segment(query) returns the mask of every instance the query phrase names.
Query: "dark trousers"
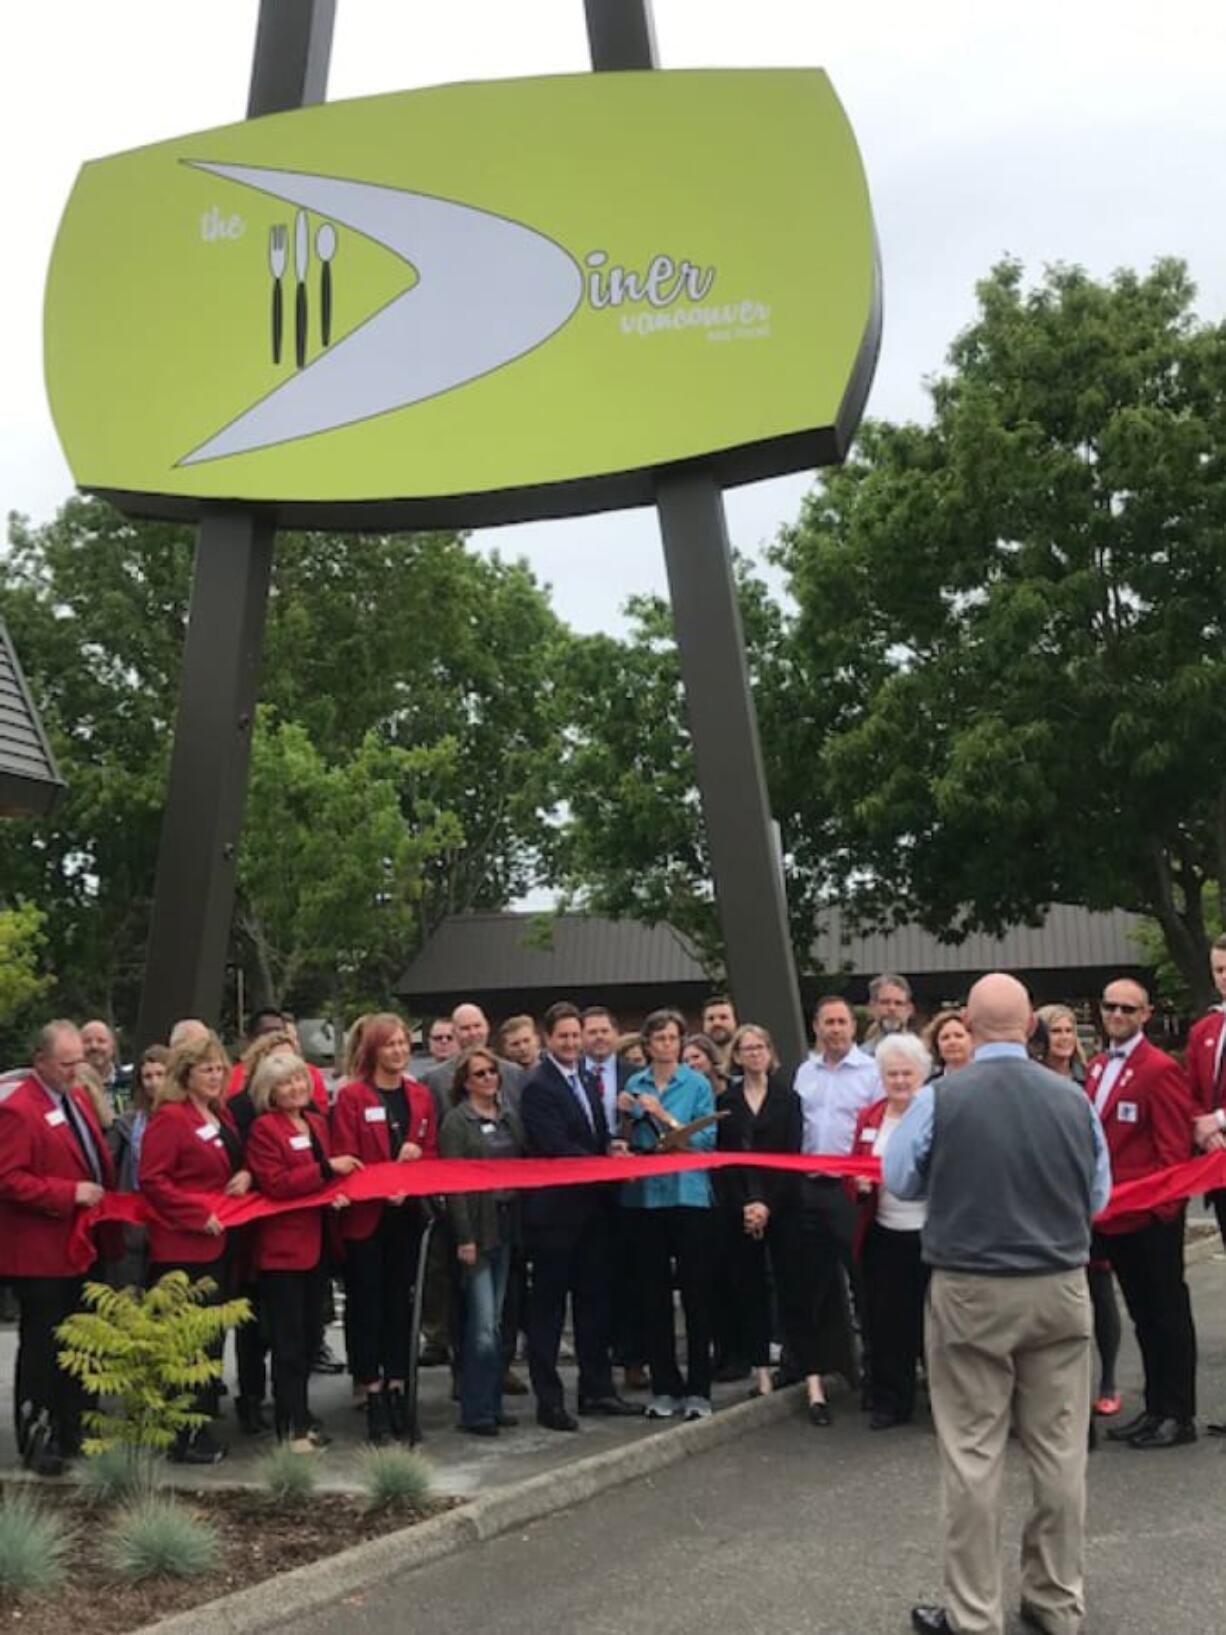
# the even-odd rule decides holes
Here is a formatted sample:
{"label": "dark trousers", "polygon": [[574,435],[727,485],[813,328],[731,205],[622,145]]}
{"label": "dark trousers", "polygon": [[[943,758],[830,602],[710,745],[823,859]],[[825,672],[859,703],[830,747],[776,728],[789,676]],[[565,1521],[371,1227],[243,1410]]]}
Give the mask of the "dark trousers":
{"label": "dark trousers", "polygon": [[500,1316],[501,1355],[504,1374],[513,1364],[523,1323],[527,1297],[527,1258],[521,1246],[516,1244],[509,1247],[509,1261]]}
{"label": "dark trousers", "polygon": [[1212,1202],[1215,1212],[1223,1245],[1226,1246],[1226,1190],[1218,1190],[1208,1195],[1208,1199]]}
{"label": "dark trousers", "polygon": [[267,1322],[263,1307],[263,1293],[259,1279],[239,1286],[236,1293],[249,1301],[253,1315],[251,1321],[241,1326],[235,1333],[235,1351],[239,1400],[249,1401],[257,1405],[263,1401],[267,1382],[266,1360],[269,1347]]}
{"label": "dark trousers", "polygon": [[603,1209],[567,1240],[544,1237],[529,1240],[527,1248],[531,1269],[525,1324],[530,1378],[539,1409],[562,1408],[565,1396],[557,1364],[568,1294],[572,1305],[575,1348],[579,1367],[579,1401],[611,1396],[613,1388],[609,1354],[610,1320],[610,1224]]}
{"label": "dark trousers", "polygon": [[[838,1179],[824,1177],[816,1180],[805,1177],[802,1184],[802,1237],[818,1289],[817,1329],[821,1360],[820,1372],[841,1373],[853,1387],[860,1373],[869,1374],[871,1366],[870,1347],[866,1338],[863,1317],[864,1296],[854,1246],[858,1215],[857,1206]],[[861,1353],[857,1360],[852,1314],[848,1302],[848,1295],[861,1329]]]}
{"label": "dark trousers", "polygon": [[[635,1218],[636,1261],[643,1303],[644,1329],[653,1395],[674,1397],[709,1397],[712,1374],[711,1349],[711,1295],[714,1213],[710,1208],[675,1206],[664,1208],[639,1208],[629,1211]],[[683,1308],[686,1334],[686,1373],[684,1379],[678,1366],[673,1303],[674,1268]]]}
{"label": "dark trousers", "polygon": [[635,1266],[632,1211],[617,1208],[611,1215],[611,1347],[613,1361],[623,1367],[643,1367],[646,1362],[646,1345],[644,1339],[641,1300]]}
{"label": "dark trousers", "polygon": [[1116,1274],[1135,1330],[1144,1366],[1146,1412],[1160,1416],[1190,1421],[1196,1412],[1196,1339],[1189,1294],[1184,1275],[1184,1216],[1182,1212],[1173,1222],[1154,1221],[1134,1232],[1100,1236],[1095,1243],[1095,1258],[1106,1254]]}
{"label": "dark trousers", "polygon": [[325,1273],[321,1264],[308,1271],[263,1271],[258,1278],[262,1316],[271,1349],[275,1428],[279,1439],[304,1437],[310,1428],[308,1394],[311,1366],[317,1347],[319,1314]]}
{"label": "dark trousers", "polygon": [[[447,1349],[460,1319],[456,1309],[455,1241],[449,1232],[437,1227],[432,1234],[427,1253],[426,1279],[423,1291],[422,1334],[426,1346]],[[458,1370],[458,1358],[453,1358],[453,1371]]]}
{"label": "dark trousers", "polygon": [[23,1278],[12,1280],[19,1308],[15,1388],[15,1419],[19,1452],[26,1455],[29,1427],[45,1414],[54,1440],[64,1455],[76,1455],[81,1441],[81,1414],[89,1402],[79,1382],[60,1368],[55,1327],[78,1308],[85,1279],[81,1277]]}
{"label": "dark trousers", "polygon": [[762,1301],[766,1301],[766,1322],[769,1329],[769,1288],[765,1241],[752,1239],[744,1231],[742,1205],[733,1201],[725,1201],[713,1207],[711,1229],[711,1318],[715,1368],[731,1369],[766,1365],[757,1357]]}
{"label": "dark trousers", "polygon": [[420,1213],[411,1199],[400,1207],[386,1206],[378,1229],[367,1239],[346,1241],[344,1275],[347,1299],[347,1340],[350,1370],[358,1385],[378,1384],[382,1380],[407,1380],[410,1359],[413,1291],[422,1226]]}
{"label": "dark trousers", "polygon": [[870,1388],[872,1409],[910,1420],[914,1410],[917,1359],[922,1355],[925,1299],[929,1273],[921,1258],[921,1232],[891,1229],[874,1222],[866,1233],[861,1262],[864,1325],[873,1362]]}
{"label": "dark trousers", "polygon": [[1100,1362],[1099,1393],[1102,1397],[1114,1395],[1116,1388],[1116,1366],[1121,1340],[1121,1323],[1114,1285],[1114,1275],[1109,1264],[1091,1264],[1086,1269],[1093,1311],[1094,1335]]}

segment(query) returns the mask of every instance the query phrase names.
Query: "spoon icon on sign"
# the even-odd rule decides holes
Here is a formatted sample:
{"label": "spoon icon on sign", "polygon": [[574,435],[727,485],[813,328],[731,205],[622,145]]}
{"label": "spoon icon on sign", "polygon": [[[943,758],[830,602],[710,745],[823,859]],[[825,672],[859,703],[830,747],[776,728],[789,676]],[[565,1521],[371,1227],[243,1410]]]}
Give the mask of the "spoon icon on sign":
{"label": "spoon icon on sign", "polygon": [[318,228],[315,237],[316,254],[321,265],[320,282],[320,317],[322,346],[326,347],[330,344],[332,311],[332,285],[331,264],[337,248],[337,231],[330,222],[324,222]]}

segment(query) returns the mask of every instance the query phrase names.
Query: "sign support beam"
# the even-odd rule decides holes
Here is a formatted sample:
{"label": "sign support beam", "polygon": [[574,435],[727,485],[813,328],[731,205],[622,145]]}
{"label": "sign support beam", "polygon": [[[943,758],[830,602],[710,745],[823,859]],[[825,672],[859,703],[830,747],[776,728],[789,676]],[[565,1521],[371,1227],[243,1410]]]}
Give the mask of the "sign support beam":
{"label": "sign support beam", "polygon": [[[779,852],[772,823],[722,494],[712,474],[699,469],[680,475],[662,473],[657,482],[657,500],[679,654],[731,989],[740,1019],[758,1021],[770,1030],[781,1059],[792,1066],[804,1058],[806,1039]],[[584,0],[590,52],[595,71],[645,70],[658,67],[650,0]]]}
{"label": "sign support beam", "polygon": [[[176,1019],[191,1015],[215,1026],[219,1017],[230,929],[276,523],[251,509],[216,508],[203,515],[198,528],[184,660],[136,1038],[138,1048],[166,1038]],[[247,110],[249,119],[324,101],[336,0],[261,0]]]}

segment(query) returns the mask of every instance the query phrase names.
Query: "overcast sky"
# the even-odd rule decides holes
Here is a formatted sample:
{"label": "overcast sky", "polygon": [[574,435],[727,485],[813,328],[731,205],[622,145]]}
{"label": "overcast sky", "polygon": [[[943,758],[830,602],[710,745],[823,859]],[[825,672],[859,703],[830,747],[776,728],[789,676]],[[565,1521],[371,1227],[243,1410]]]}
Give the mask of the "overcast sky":
{"label": "overcast sky", "polygon": [[[974,281],[1003,253],[1018,254],[1036,273],[1046,261],[1078,261],[1097,275],[1173,253],[1189,260],[1206,318],[1226,312],[1226,11],[1210,1],[1034,0],[1023,8],[966,0],[864,0],[839,7],[786,0],[655,0],[656,31],[664,67],[821,65],[829,71],[860,139],[882,246],[886,312],[883,351],[868,412],[891,419],[924,415],[923,377],[939,368],[950,338],[972,315]],[[39,358],[42,284],[58,217],[82,160],[241,119],[245,105],[257,0],[15,0],[0,7],[0,125],[4,203],[0,271],[4,323],[0,373],[0,508],[45,520],[72,489],[45,403]],[[328,95],[336,99],[457,80],[585,70],[588,66],[581,0],[453,0],[444,4],[339,0]],[[665,586],[653,511],[487,531],[478,543],[525,556],[554,588],[558,610],[582,630],[617,627],[619,604],[633,591]],[[728,494],[733,543],[751,553],[794,516],[808,479],[795,476]]]}

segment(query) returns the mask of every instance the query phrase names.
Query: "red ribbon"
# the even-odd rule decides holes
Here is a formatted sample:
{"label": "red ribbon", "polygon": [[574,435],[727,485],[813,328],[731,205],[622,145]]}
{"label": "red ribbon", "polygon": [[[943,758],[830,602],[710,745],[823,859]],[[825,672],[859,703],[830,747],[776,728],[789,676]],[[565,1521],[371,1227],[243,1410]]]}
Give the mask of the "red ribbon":
{"label": "red ribbon", "polygon": [[[680,1152],[664,1154],[633,1154],[617,1158],[601,1157],[500,1159],[434,1159],[371,1165],[324,1188],[308,1199],[274,1200],[257,1193],[232,1198],[221,1194],[199,1194],[199,1203],[226,1227],[236,1227],[274,1215],[328,1204],[342,1192],[355,1202],[384,1199],[399,1195],[414,1197],[634,1180],[655,1175],[740,1166],[881,1181],[880,1161],[876,1158],[797,1154]],[[1115,1187],[1098,1224],[1123,1213],[1143,1212],[1226,1186],[1226,1150],[1216,1151]],[[95,1257],[90,1235],[103,1222],[145,1223],[149,1208],[139,1194],[107,1192],[101,1205],[77,1213],[70,1255],[84,1271]]]}

